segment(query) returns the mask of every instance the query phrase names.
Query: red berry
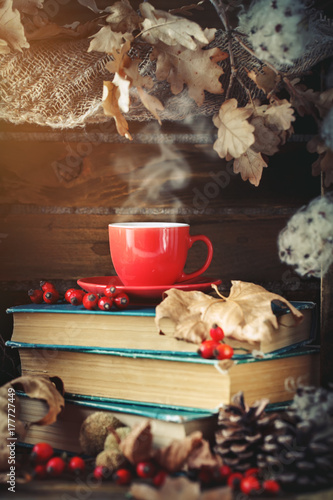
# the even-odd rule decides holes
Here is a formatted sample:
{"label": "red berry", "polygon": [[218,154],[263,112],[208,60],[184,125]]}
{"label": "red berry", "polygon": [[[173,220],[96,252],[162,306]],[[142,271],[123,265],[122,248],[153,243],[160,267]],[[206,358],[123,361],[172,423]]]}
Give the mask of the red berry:
{"label": "red berry", "polygon": [[107,478],[108,476],[109,478],[110,473],[109,469],[103,466],[96,466],[93,472],[93,475],[96,480],[102,480]]}
{"label": "red berry", "polygon": [[214,350],[219,344],[213,340],[204,340],[201,344],[199,348],[198,352],[203,358],[208,359],[213,358],[214,356]]}
{"label": "red berry", "polygon": [[35,477],[39,479],[43,478],[47,475],[46,466],[45,464],[37,464],[33,471],[33,477]]}
{"label": "red berry", "polygon": [[44,292],[48,290],[55,290],[56,288],[53,283],[46,281],[40,281],[40,286],[41,288]]}
{"label": "red berry", "polygon": [[259,468],[253,467],[254,468],[250,468],[245,471],[244,476],[245,477],[253,476],[258,477],[259,473],[260,473]]}
{"label": "red berry", "polygon": [[46,463],[53,455],[54,451],[52,447],[47,443],[43,442],[42,442],[35,444],[32,449],[30,457],[35,463],[40,464]]}
{"label": "red berry", "polygon": [[127,294],[123,292],[121,292],[114,297],[114,302],[117,308],[122,309],[126,309],[129,304],[129,298]]}
{"label": "red berry", "polygon": [[233,473],[228,477],[227,484],[230,487],[235,490],[239,490],[241,482],[243,478],[243,476],[241,473],[237,472]]}
{"label": "red berry", "polygon": [[220,327],[216,324],[214,324],[212,328],[210,330],[210,335],[212,339],[218,342],[219,341],[223,340],[224,336],[224,333],[221,327]]}
{"label": "red berry", "polygon": [[119,469],[114,473],[113,478],[116,484],[119,485],[129,485],[132,479],[132,475],[131,473],[128,469],[122,468],[120,469]]}
{"label": "red berry", "polygon": [[59,295],[58,291],[54,289],[55,290],[48,289],[48,290],[44,292],[43,296],[44,302],[48,303],[49,304],[55,304],[59,299]]}
{"label": "red berry", "polygon": [[227,344],[219,344],[214,348],[213,352],[213,356],[217,359],[221,360],[226,359],[231,359],[234,353],[233,348]]}
{"label": "red berry", "polygon": [[68,464],[68,469],[72,472],[76,474],[79,474],[85,470],[85,462],[82,458],[78,456],[75,456],[71,458]]}
{"label": "red berry", "polygon": [[274,495],[279,493],[280,491],[280,486],[278,482],[275,480],[271,479],[263,482],[263,488],[266,493],[272,494]]}
{"label": "red berry", "polygon": [[34,290],[35,289],[30,289],[28,292],[28,294],[30,298],[33,303],[39,304],[43,302],[43,291],[38,289]]}
{"label": "red berry", "polygon": [[97,294],[93,293],[86,293],[83,298],[83,304],[86,309],[92,309],[96,308],[99,298],[99,297]]}
{"label": "red berry", "polygon": [[136,466],[136,472],[139,477],[144,478],[153,478],[156,473],[156,467],[154,463],[150,461],[141,461],[143,462],[139,462]]}
{"label": "red berry", "polygon": [[65,300],[68,302],[70,302],[70,297],[72,293],[73,292],[77,289],[73,288],[70,288],[68,289],[67,289],[64,295]]}
{"label": "red berry", "polygon": [[85,292],[82,290],[74,289],[70,295],[69,300],[70,303],[75,306],[82,304],[83,296],[84,298]]}
{"label": "red berry", "polygon": [[110,297],[101,297],[98,301],[98,307],[99,309],[108,311],[112,309],[113,301],[114,300]]}
{"label": "red berry", "polygon": [[223,481],[227,480],[232,473],[232,471],[230,467],[226,465],[223,465],[219,467],[219,471],[220,477]]}
{"label": "red berry", "polygon": [[64,460],[60,457],[53,457],[47,462],[46,469],[48,474],[55,477],[60,476],[65,469],[66,464]]}
{"label": "red berry", "polygon": [[164,483],[167,476],[167,472],[164,470],[159,470],[161,471],[157,472],[153,478],[152,483],[153,481],[154,486],[159,487],[161,487]]}
{"label": "red berry", "polygon": [[114,285],[109,285],[105,288],[104,293],[105,296],[113,298],[119,293],[117,289]]}
{"label": "red berry", "polygon": [[240,483],[240,489],[244,494],[249,495],[250,495],[260,490],[260,484],[257,478],[253,476],[249,476],[243,478]]}

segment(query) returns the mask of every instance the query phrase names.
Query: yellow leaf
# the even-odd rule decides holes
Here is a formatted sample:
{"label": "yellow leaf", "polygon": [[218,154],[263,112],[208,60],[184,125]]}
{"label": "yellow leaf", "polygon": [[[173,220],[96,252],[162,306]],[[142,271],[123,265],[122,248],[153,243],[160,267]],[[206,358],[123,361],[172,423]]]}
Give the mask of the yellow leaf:
{"label": "yellow leaf", "polygon": [[128,124],[126,120],[122,114],[120,110],[118,102],[119,96],[119,91],[118,87],[111,82],[105,81],[103,85],[103,99],[102,103],[105,114],[114,118],[116,124],[117,130],[120,135],[132,140],[132,138],[128,130]]}
{"label": "yellow leaf", "polygon": [[163,111],[164,107],[162,103],[155,96],[151,95],[144,91],[142,87],[138,87],[137,90],[142,103],[153,115],[159,123],[161,125],[162,123],[160,118],[158,114],[158,111]]}
{"label": "yellow leaf", "polygon": [[26,39],[19,11],[13,8],[13,0],[3,0],[0,5],[0,40],[4,40],[5,44],[1,41],[0,48],[1,53],[8,53],[8,46],[15,50],[22,51],[22,48],[29,48],[30,46]]}
{"label": "yellow leaf", "polygon": [[246,152],[242,154],[239,158],[235,159],[233,166],[234,173],[240,173],[243,181],[249,180],[249,182],[255,186],[259,185],[262,175],[263,168],[268,166],[262,157],[261,154],[255,151],[250,147]]}
{"label": "yellow leaf", "polygon": [[218,153],[221,158],[225,158],[228,154],[234,158],[238,158],[255,142],[254,131],[254,126],[250,124],[247,120],[252,114],[253,110],[249,108],[237,108],[237,100],[233,98],[224,102],[221,107],[218,114],[214,117],[213,122],[218,128],[218,138],[213,145],[213,149]]}

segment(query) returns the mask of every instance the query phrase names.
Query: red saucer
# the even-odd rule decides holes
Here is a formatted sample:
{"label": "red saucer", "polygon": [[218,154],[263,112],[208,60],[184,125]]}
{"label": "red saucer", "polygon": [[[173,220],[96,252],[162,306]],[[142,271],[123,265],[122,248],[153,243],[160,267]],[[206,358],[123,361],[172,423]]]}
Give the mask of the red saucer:
{"label": "red saucer", "polygon": [[153,299],[154,301],[162,299],[163,292],[171,288],[175,288],[186,291],[198,290],[204,292],[212,291],[211,284],[219,285],[222,281],[219,279],[214,279],[204,276],[174,284],[175,285],[147,286],[127,286],[123,285],[118,276],[102,276],[100,277],[92,277],[79,279],[77,282],[79,286],[88,292],[103,294],[105,288],[109,285],[114,285],[121,291],[125,292],[133,299]]}

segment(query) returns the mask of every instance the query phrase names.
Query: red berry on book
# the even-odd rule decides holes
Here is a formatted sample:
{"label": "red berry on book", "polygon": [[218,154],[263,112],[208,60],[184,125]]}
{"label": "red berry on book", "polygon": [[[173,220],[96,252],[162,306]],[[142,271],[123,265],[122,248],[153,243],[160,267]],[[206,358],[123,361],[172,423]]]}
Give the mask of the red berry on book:
{"label": "red berry on book", "polygon": [[75,456],[71,458],[68,464],[68,469],[72,472],[78,475],[78,474],[82,473],[85,469],[85,462],[82,458],[78,456]]}
{"label": "red berry on book", "polygon": [[118,309],[124,309],[128,307],[129,303],[129,298],[127,294],[123,292],[119,293],[114,297],[114,303]]}
{"label": "red berry on book", "polygon": [[86,293],[83,298],[83,301],[82,301],[85,308],[90,310],[96,308],[99,298],[99,297],[97,294],[93,293]]}
{"label": "red berry on book", "polygon": [[240,489],[244,494],[249,495],[253,494],[259,491],[261,487],[259,482],[257,478],[253,476],[249,476],[243,478],[240,483]]}
{"label": "red berry on book", "polygon": [[44,292],[48,290],[56,290],[56,288],[53,283],[46,281],[40,281],[40,286],[41,288]]}
{"label": "red berry on book", "polygon": [[161,487],[164,483],[167,476],[167,472],[164,470],[159,470],[155,475],[152,480],[153,484],[157,487]]}
{"label": "red berry on book", "polygon": [[141,461],[143,462],[139,462],[136,466],[136,472],[139,477],[144,478],[153,478],[156,473],[156,465],[151,461]]}
{"label": "red berry on book", "polygon": [[210,330],[210,336],[213,340],[218,342],[219,341],[223,340],[224,336],[224,333],[221,327],[216,324],[214,324],[212,328]]}
{"label": "red berry on book", "polygon": [[110,297],[104,297],[106,296],[99,298],[98,303],[98,307],[99,309],[108,311],[112,309],[113,301],[114,300]]}
{"label": "red berry on book", "polygon": [[39,289],[33,290],[35,289],[30,289],[28,292],[28,294],[30,298],[33,303],[39,304],[43,302],[43,291]]}
{"label": "red berry on book", "polygon": [[129,469],[121,468],[116,471],[113,476],[113,479],[117,485],[129,485],[132,479],[132,475]]}
{"label": "red berry on book", "polygon": [[65,469],[66,464],[64,460],[60,457],[53,457],[47,462],[46,469],[48,474],[52,476],[56,477],[61,475]]}
{"label": "red berry on book", "polygon": [[46,466],[45,464],[39,464],[37,465],[36,465],[32,473],[33,477],[40,479],[43,478],[47,475]]}
{"label": "red berry on book", "polygon": [[280,486],[278,482],[275,480],[271,479],[263,482],[263,486],[264,492],[274,495],[278,494],[280,491]]}
{"label": "red berry on book", "polygon": [[59,299],[59,294],[57,290],[55,289],[51,290],[51,289],[46,290],[48,291],[44,291],[43,297],[44,301],[45,302],[49,304],[55,304]]}
{"label": "red berry on book", "polygon": [[35,463],[40,464],[46,463],[53,455],[54,451],[50,444],[43,442],[41,442],[34,445],[31,452],[30,457]]}
{"label": "red berry on book", "polygon": [[82,290],[74,289],[70,295],[69,301],[72,305],[77,306],[81,304],[82,304],[83,296],[84,298],[85,292]]}
{"label": "red berry on book", "polygon": [[214,349],[219,345],[216,341],[212,340],[204,340],[201,344],[198,350],[198,354],[200,354],[203,358],[208,359],[210,359],[214,357]]}
{"label": "red berry on book", "polygon": [[234,490],[238,490],[240,489],[240,485],[243,478],[243,476],[241,473],[237,472],[236,472],[234,473],[233,473],[228,477],[227,484],[230,487]]}
{"label": "red berry on book", "polygon": [[108,285],[104,290],[104,294],[105,296],[113,298],[114,297],[119,293],[117,289],[114,285]]}
{"label": "red berry on book", "polygon": [[227,344],[218,344],[213,350],[213,357],[220,360],[227,359],[231,359],[234,353],[233,348]]}

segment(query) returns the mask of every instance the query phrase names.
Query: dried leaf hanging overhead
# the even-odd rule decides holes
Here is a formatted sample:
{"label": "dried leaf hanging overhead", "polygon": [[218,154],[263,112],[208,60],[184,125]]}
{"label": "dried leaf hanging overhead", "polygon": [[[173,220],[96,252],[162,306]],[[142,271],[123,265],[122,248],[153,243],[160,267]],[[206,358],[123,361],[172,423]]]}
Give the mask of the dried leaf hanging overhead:
{"label": "dried leaf hanging overhead", "polygon": [[158,329],[163,331],[163,320],[167,319],[174,322],[175,328],[173,334],[176,338],[199,344],[203,340],[209,338],[209,331],[213,324],[218,324],[224,331],[226,337],[231,337],[237,340],[252,343],[271,339],[278,327],[278,320],[271,307],[273,301],[281,302],[289,308],[297,324],[303,319],[303,314],[299,311],[288,301],[279,295],[270,292],[258,285],[251,283],[239,281],[232,281],[232,286],[228,297],[216,298],[198,291],[192,292],[187,292],[175,289],[171,289],[165,292],[166,297],[156,308],[155,322]]}

